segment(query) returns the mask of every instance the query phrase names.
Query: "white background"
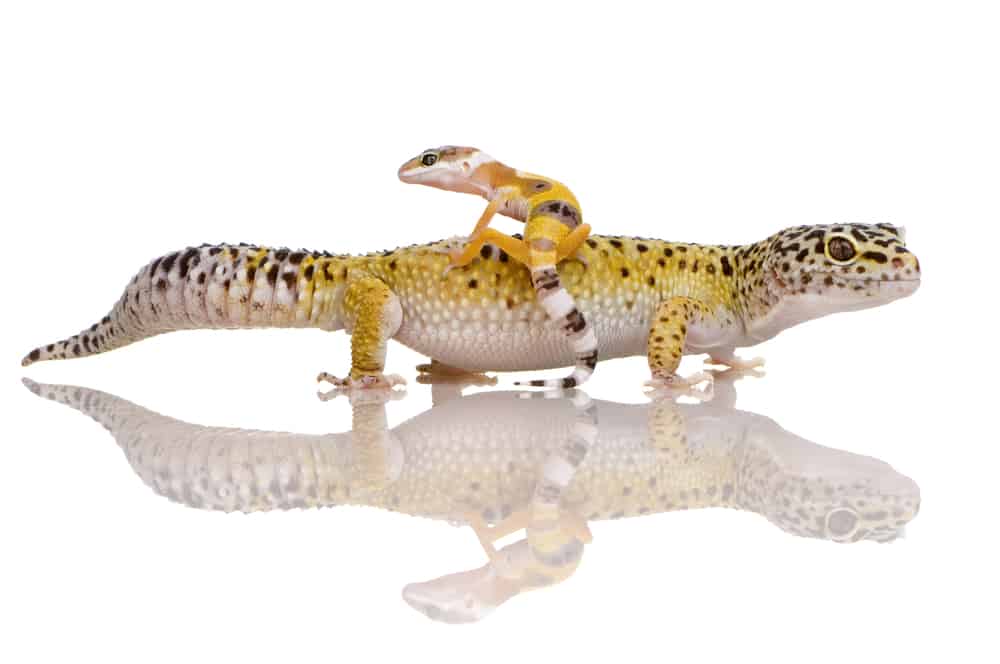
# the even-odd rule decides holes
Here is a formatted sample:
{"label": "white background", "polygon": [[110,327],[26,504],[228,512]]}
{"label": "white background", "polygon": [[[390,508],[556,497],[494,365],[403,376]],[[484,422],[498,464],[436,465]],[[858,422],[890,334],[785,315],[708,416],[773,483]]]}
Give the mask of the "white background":
{"label": "white background", "polygon": [[[178,2],[4,3],[0,19],[0,219],[5,230],[2,400],[5,424],[0,535],[2,661],[350,661],[402,657],[440,661],[566,661],[594,655],[608,661],[720,661],[749,658],[776,661],[996,661],[997,435],[994,424],[1000,130],[998,24],[991,3],[592,3],[303,3]],[[320,404],[313,395],[317,370],[346,371],[348,338],[316,331],[198,332],[168,335],[99,357],[20,369],[17,362],[29,349],[75,332],[102,317],[137,268],[154,256],[200,242],[250,242],[356,253],[467,233],[483,202],[397,182],[397,165],[423,148],[443,143],[473,144],[516,166],[557,177],[574,188],[595,231],[729,244],[753,241],[792,224],[844,221],[903,223],[925,279],[916,296],[883,308],[824,319],[791,330],[751,352],[768,358],[768,377],[742,385],[739,404],[816,443],[882,458],[920,484],[924,504],[903,542],[843,546],[788,536],[755,515],[718,510],[593,524],[595,538],[577,575],[559,587],[518,597],[476,626],[433,624],[398,598],[403,584],[482,563],[472,534],[435,522],[355,508],[246,516],[199,512],[157,498],[133,475],[109,435],[77,413],[31,396],[19,378],[99,387],[173,417],[209,424],[318,432],[348,429],[346,402]],[[587,391],[594,397],[640,402],[643,359],[603,363]],[[389,407],[393,424],[427,408],[429,394],[413,386],[408,398]],[[412,378],[420,356],[393,344],[388,367]],[[684,371],[698,370],[701,358],[686,358]]]}

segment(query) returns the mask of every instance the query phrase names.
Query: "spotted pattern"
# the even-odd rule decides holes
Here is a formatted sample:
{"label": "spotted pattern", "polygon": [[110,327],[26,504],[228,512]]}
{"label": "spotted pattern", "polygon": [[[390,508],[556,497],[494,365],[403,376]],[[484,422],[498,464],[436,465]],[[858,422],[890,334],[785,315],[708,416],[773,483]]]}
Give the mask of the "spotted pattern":
{"label": "spotted pattern", "polygon": [[[775,313],[804,293],[829,306],[821,314],[879,304],[913,291],[920,277],[920,263],[904,244],[901,232],[889,225],[831,225],[793,227],[755,244],[732,246],[695,245],[644,238],[590,236],[579,251],[580,261],[568,260],[559,265],[559,283],[572,297],[579,314],[569,311],[559,326],[550,324],[527,271],[496,247],[484,248],[472,263],[446,273],[451,240],[357,256],[268,248],[252,245],[204,245],[159,257],[138,272],[108,315],[75,336],[35,348],[25,355],[23,364],[102,353],[148,337],[178,329],[261,327],[315,327],[334,331],[344,326],[343,294],[349,279],[371,276],[383,282],[398,299],[402,318],[394,339],[453,367],[471,371],[544,369],[597,361],[589,352],[577,357],[566,335],[577,330],[581,316],[597,336],[597,352],[601,358],[646,354],[662,305],[673,297],[686,297],[699,303],[700,321],[732,333],[728,344],[749,345],[788,324],[775,322]],[[840,265],[826,257],[828,238],[849,237],[858,252],[852,263]],[[886,258],[867,256],[876,251]],[[744,338],[747,329],[757,336]]]}

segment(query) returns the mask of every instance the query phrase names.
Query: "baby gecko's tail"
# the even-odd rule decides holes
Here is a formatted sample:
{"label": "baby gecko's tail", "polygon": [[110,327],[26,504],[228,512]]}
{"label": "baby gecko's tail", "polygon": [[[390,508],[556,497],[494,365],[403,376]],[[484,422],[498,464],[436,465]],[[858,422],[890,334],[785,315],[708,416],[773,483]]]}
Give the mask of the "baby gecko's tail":
{"label": "baby gecko's tail", "polygon": [[563,330],[569,338],[575,355],[576,365],[571,375],[561,379],[540,379],[516,382],[515,385],[554,388],[572,388],[582,384],[592,375],[598,360],[598,350],[596,336],[583,315],[578,309],[572,296],[561,284],[555,265],[543,265],[531,267],[531,278],[538,300],[551,320],[560,322]]}

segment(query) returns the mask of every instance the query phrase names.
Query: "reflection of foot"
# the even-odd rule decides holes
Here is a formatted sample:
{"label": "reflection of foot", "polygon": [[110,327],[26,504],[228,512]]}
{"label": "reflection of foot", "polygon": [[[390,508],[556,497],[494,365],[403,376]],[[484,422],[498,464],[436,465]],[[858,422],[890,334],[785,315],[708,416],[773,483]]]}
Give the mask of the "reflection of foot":
{"label": "reflection of foot", "polygon": [[747,360],[734,356],[726,358],[717,358],[710,355],[707,364],[718,365],[725,366],[736,371],[747,372],[764,367],[765,362],[764,358],[758,357]]}
{"label": "reflection of foot", "polygon": [[340,378],[322,371],[317,377],[317,381],[321,383],[325,382],[333,385],[334,389],[324,392],[319,392],[319,398],[324,401],[330,400],[342,395],[348,396],[353,404],[357,400],[367,401],[369,396],[373,401],[401,398],[393,394],[402,395],[406,392],[393,390],[396,385],[405,385],[406,381],[403,377],[396,374],[384,374],[364,375],[357,378],[350,377]]}
{"label": "reflection of foot", "polygon": [[[685,396],[701,401],[708,401],[712,399],[713,393],[713,377],[711,373],[701,372],[685,377],[673,373],[669,374],[654,372],[653,376],[643,384],[653,389],[648,391],[653,398],[676,398]],[[695,387],[703,382],[707,384],[702,390]]]}
{"label": "reflection of foot", "polygon": [[473,373],[433,360],[429,363],[417,365],[416,369],[420,373],[417,378],[417,382],[421,384],[452,384],[476,386],[497,384],[497,378],[480,373]]}

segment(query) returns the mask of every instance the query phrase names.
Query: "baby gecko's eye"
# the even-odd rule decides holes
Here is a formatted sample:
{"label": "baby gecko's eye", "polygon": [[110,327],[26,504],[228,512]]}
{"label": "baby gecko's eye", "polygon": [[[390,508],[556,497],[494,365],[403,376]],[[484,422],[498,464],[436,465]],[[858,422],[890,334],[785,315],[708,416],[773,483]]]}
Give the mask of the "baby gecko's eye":
{"label": "baby gecko's eye", "polygon": [[425,153],[421,158],[421,163],[426,166],[431,166],[435,164],[438,160],[438,155],[434,153]]}
{"label": "baby gecko's eye", "polygon": [[852,260],[856,254],[856,250],[852,242],[845,237],[838,236],[830,239],[827,244],[827,253],[830,258],[836,262],[846,262]]}

